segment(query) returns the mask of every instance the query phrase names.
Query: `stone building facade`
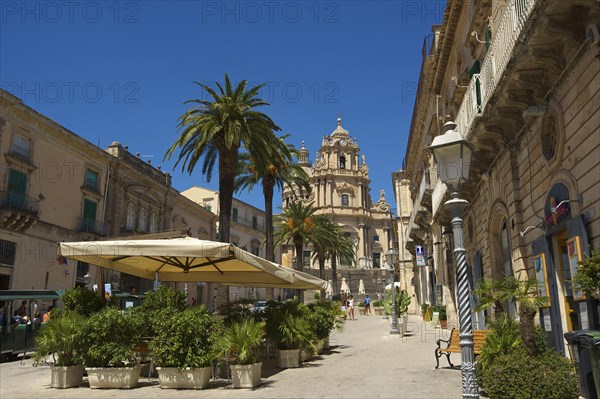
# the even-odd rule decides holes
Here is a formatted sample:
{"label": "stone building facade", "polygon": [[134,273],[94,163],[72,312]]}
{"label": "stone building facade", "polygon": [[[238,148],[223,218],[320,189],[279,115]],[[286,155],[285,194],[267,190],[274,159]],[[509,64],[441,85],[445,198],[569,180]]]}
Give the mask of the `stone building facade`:
{"label": "stone building facade", "polygon": [[[441,299],[448,308],[449,319],[455,319],[455,270],[452,259],[452,237],[447,232],[449,216],[442,203],[449,198],[447,187],[435,178],[433,157],[423,148],[442,132],[442,125],[450,119],[457,123],[456,130],[475,145],[469,181],[462,187],[461,196],[470,202],[465,212],[465,242],[473,286],[482,278],[502,278],[510,274],[520,278],[537,277],[542,295],[549,297],[548,306],[539,309],[539,321],[556,349],[565,351],[564,333],[575,329],[600,327],[597,302],[573,290],[572,277],[576,272],[577,260],[588,255],[590,245],[600,246],[600,35],[600,5],[595,1],[520,0],[465,2],[449,0],[442,24],[434,27],[431,39],[425,41],[422,67],[406,156],[406,173],[410,180],[413,215],[407,230],[410,238],[407,249],[421,244],[432,257],[434,277],[441,286]],[[474,312],[476,326],[483,327],[485,313]],[[517,309],[513,303],[505,303],[508,312],[515,317]]]}
{"label": "stone building facade", "polygon": [[[376,202],[372,201],[368,166],[365,155],[361,156],[357,138],[351,137],[349,132],[343,128],[341,116],[337,121],[337,126],[331,134],[323,137],[320,147],[312,164],[309,159],[309,152],[303,144],[299,152],[298,164],[304,168],[310,178],[312,190],[310,196],[304,200],[313,204],[318,209],[317,214],[327,215],[331,220],[340,225],[344,233],[350,236],[354,240],[356,258],[353,266],[337,262],[338,281],[341,285],[342,277],[346,277],[351,291],[356,295],[361,278],[367,292],[372,295],[381,291],[383,286],[381,269],[386,269],[385,254],[393,245],[397,246],[395,231],[395,219],[382,189]],[[309,245],[302,253],[304,268],[318,270],[318,262],[311,260],[311,249]],[[282,252],[282,264],[292,265],[295,254],[292,246],[286,246]],[[289,188],[283,191],[283,206],[294,200],[295,196]],[[331,260],[326,261],[326,277],[330,278]],[[365,269],[370,273],[356,272]]]}
{"label": "stone building facade", "polygon": [[[99,286],[109,282],[114,289],[127,290],[134,286],[139,293],[152,288],[152,282],[107,271],[101,274],[93,265],[56,258],[56,243],[62,241],[86,241],[125,237],[138,239],[189,235],[205,239],[215,239],[216,215],[183,196],[171,186],[171,176],[129,152],[127,148],[116,142],[104,150],[92,144],[45,116],[40,114],[6,91],[0,91],[0,145],[2,156],[2,180],[0,184],[0,289],[67,289],[78,285]],[[202,293],[205,300],[209,294]],[[194,298],[201,303],[202,298]]]}

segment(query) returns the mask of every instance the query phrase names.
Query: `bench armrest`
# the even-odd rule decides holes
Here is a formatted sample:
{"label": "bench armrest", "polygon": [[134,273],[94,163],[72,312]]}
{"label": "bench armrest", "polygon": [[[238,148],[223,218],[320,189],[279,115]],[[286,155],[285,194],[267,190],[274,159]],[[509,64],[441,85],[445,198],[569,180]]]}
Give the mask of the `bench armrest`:
{"label": "bench armrest", "polygon": [[441,348],[441,342],[444,342],[448,344],[450,343],[450,340],[448,340],[438,339],[436,342],[438,346],[438,348]]}

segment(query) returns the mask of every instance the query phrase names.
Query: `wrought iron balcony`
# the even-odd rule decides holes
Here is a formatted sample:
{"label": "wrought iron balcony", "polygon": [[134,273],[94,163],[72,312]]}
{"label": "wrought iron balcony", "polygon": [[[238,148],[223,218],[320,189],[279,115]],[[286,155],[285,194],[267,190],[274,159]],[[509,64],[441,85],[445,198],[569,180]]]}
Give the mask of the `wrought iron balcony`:
{"label": "wrought iron balcony", "polygon": [[497,30],[494,35],[493,39],[482,64],[480,73],[473,76],[469,84],[455,120],[463,136],[468,137],[476,118],[482,114],[490,98],[496,89],[512,56],[513,51],[525,26],[535,7],[542,0],[508,0]]}
{"label": "wrought iron balcony", "polygon": [[103,236],[106,235],[105,224],[101,222],[96,221],[95,218],[89,218],[83,217],[79,219],[78,228],[78,232],[85,232]]}
{"label": "wrought iron balcony", "polygon": [[10,191],[0,191],[0,204],[3,209],[11,209],[29,213],[37,215],[39,211],[39,204],[40,200],[25,195],[18,192],[9,190]]}

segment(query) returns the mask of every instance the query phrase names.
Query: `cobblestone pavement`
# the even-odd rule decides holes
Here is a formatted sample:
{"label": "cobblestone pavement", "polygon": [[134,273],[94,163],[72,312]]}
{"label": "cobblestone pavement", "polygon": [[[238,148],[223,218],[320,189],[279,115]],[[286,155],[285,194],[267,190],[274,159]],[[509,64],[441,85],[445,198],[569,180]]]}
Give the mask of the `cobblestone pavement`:
{"label": "cobblestone pavement", "polygon": [[[50,388],[50,371],[48,366],[32,367],[32,359],[26,359],[23,365],[18,361],[0,364],[0,398],[12,399],[25,398],[87,398],[170,398],[175,396],[179,398],[361,398],[459,398],[461,389],[460,368],[448,368],[444,358],[440,359],[441,369],[435,370],[434,350],[436,339],[449,337],[449,331],[437,329],[415,317],[410,316],[407,336],[389,335],[390,323],[379,316],[358,316],[356,321],[347,321],[343,331],[334,333],[330,340],[330,350],[299,368],[280,370],[273,358],[263,360],[263,384],[254,390],[232,389],[225,379],[212,380],[209,389],[197,391],[161,389],[156,378],[141,378],[138,387],[130,390],[104,390],[90,389],[85,378],[82,387],[60,390]],[[460,363],[460,354],[452,354],[453,363]]]}

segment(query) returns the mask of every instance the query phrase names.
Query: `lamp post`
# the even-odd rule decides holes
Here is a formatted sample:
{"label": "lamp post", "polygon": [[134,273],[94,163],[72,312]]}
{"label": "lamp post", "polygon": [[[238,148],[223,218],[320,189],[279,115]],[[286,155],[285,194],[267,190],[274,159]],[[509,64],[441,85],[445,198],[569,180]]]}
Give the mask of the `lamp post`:
{"label": "lamp post", "polygon": [[392,303],[391,308],[391,314],[392,320],[391,329],[389,333],[393,335],[400,334],[400,332],[397,327],[397,314],[395,298],[395,265],[397,261],[398,257],[398,252],[392,249],[391,249],[386,252],[386,260],[389,267],[391,267],[392,272],[391,275]]}
{"label": "lamp post", "polygon": [[479,398],[475,358],[473,350],[472,318],[470,298],[470,291],[467,272],[466,252],[463,241],[463,210],[469,204],[466,200],[459,198],[459,191],[461,183],[468,180],[469,170],[473,148],[472,144],[461,136],[459,132],[455,131],[456,123],[449,121],[444,124],[444,134],[436,137],[429,148],[432,152],[435,160],[438,165],[438,172],[441,181],[449,186],[451,190],[451,199],[444,204],[451,212],[454,241],[454,251],[456,264],[457,296],[460,335],[461,357],[462,393],[463,398],[475,399]]}
{"label": "lamp post", "polygon": [[[387,282],[387,271],[386,267],[381,269],[382,273],[382,279],[381,277],[382,284],[382,300],[386,301],[386,291],[385,287]],[[387,313],[384,310],[384,317],[383,315],[382,319],[388,319]]]}

